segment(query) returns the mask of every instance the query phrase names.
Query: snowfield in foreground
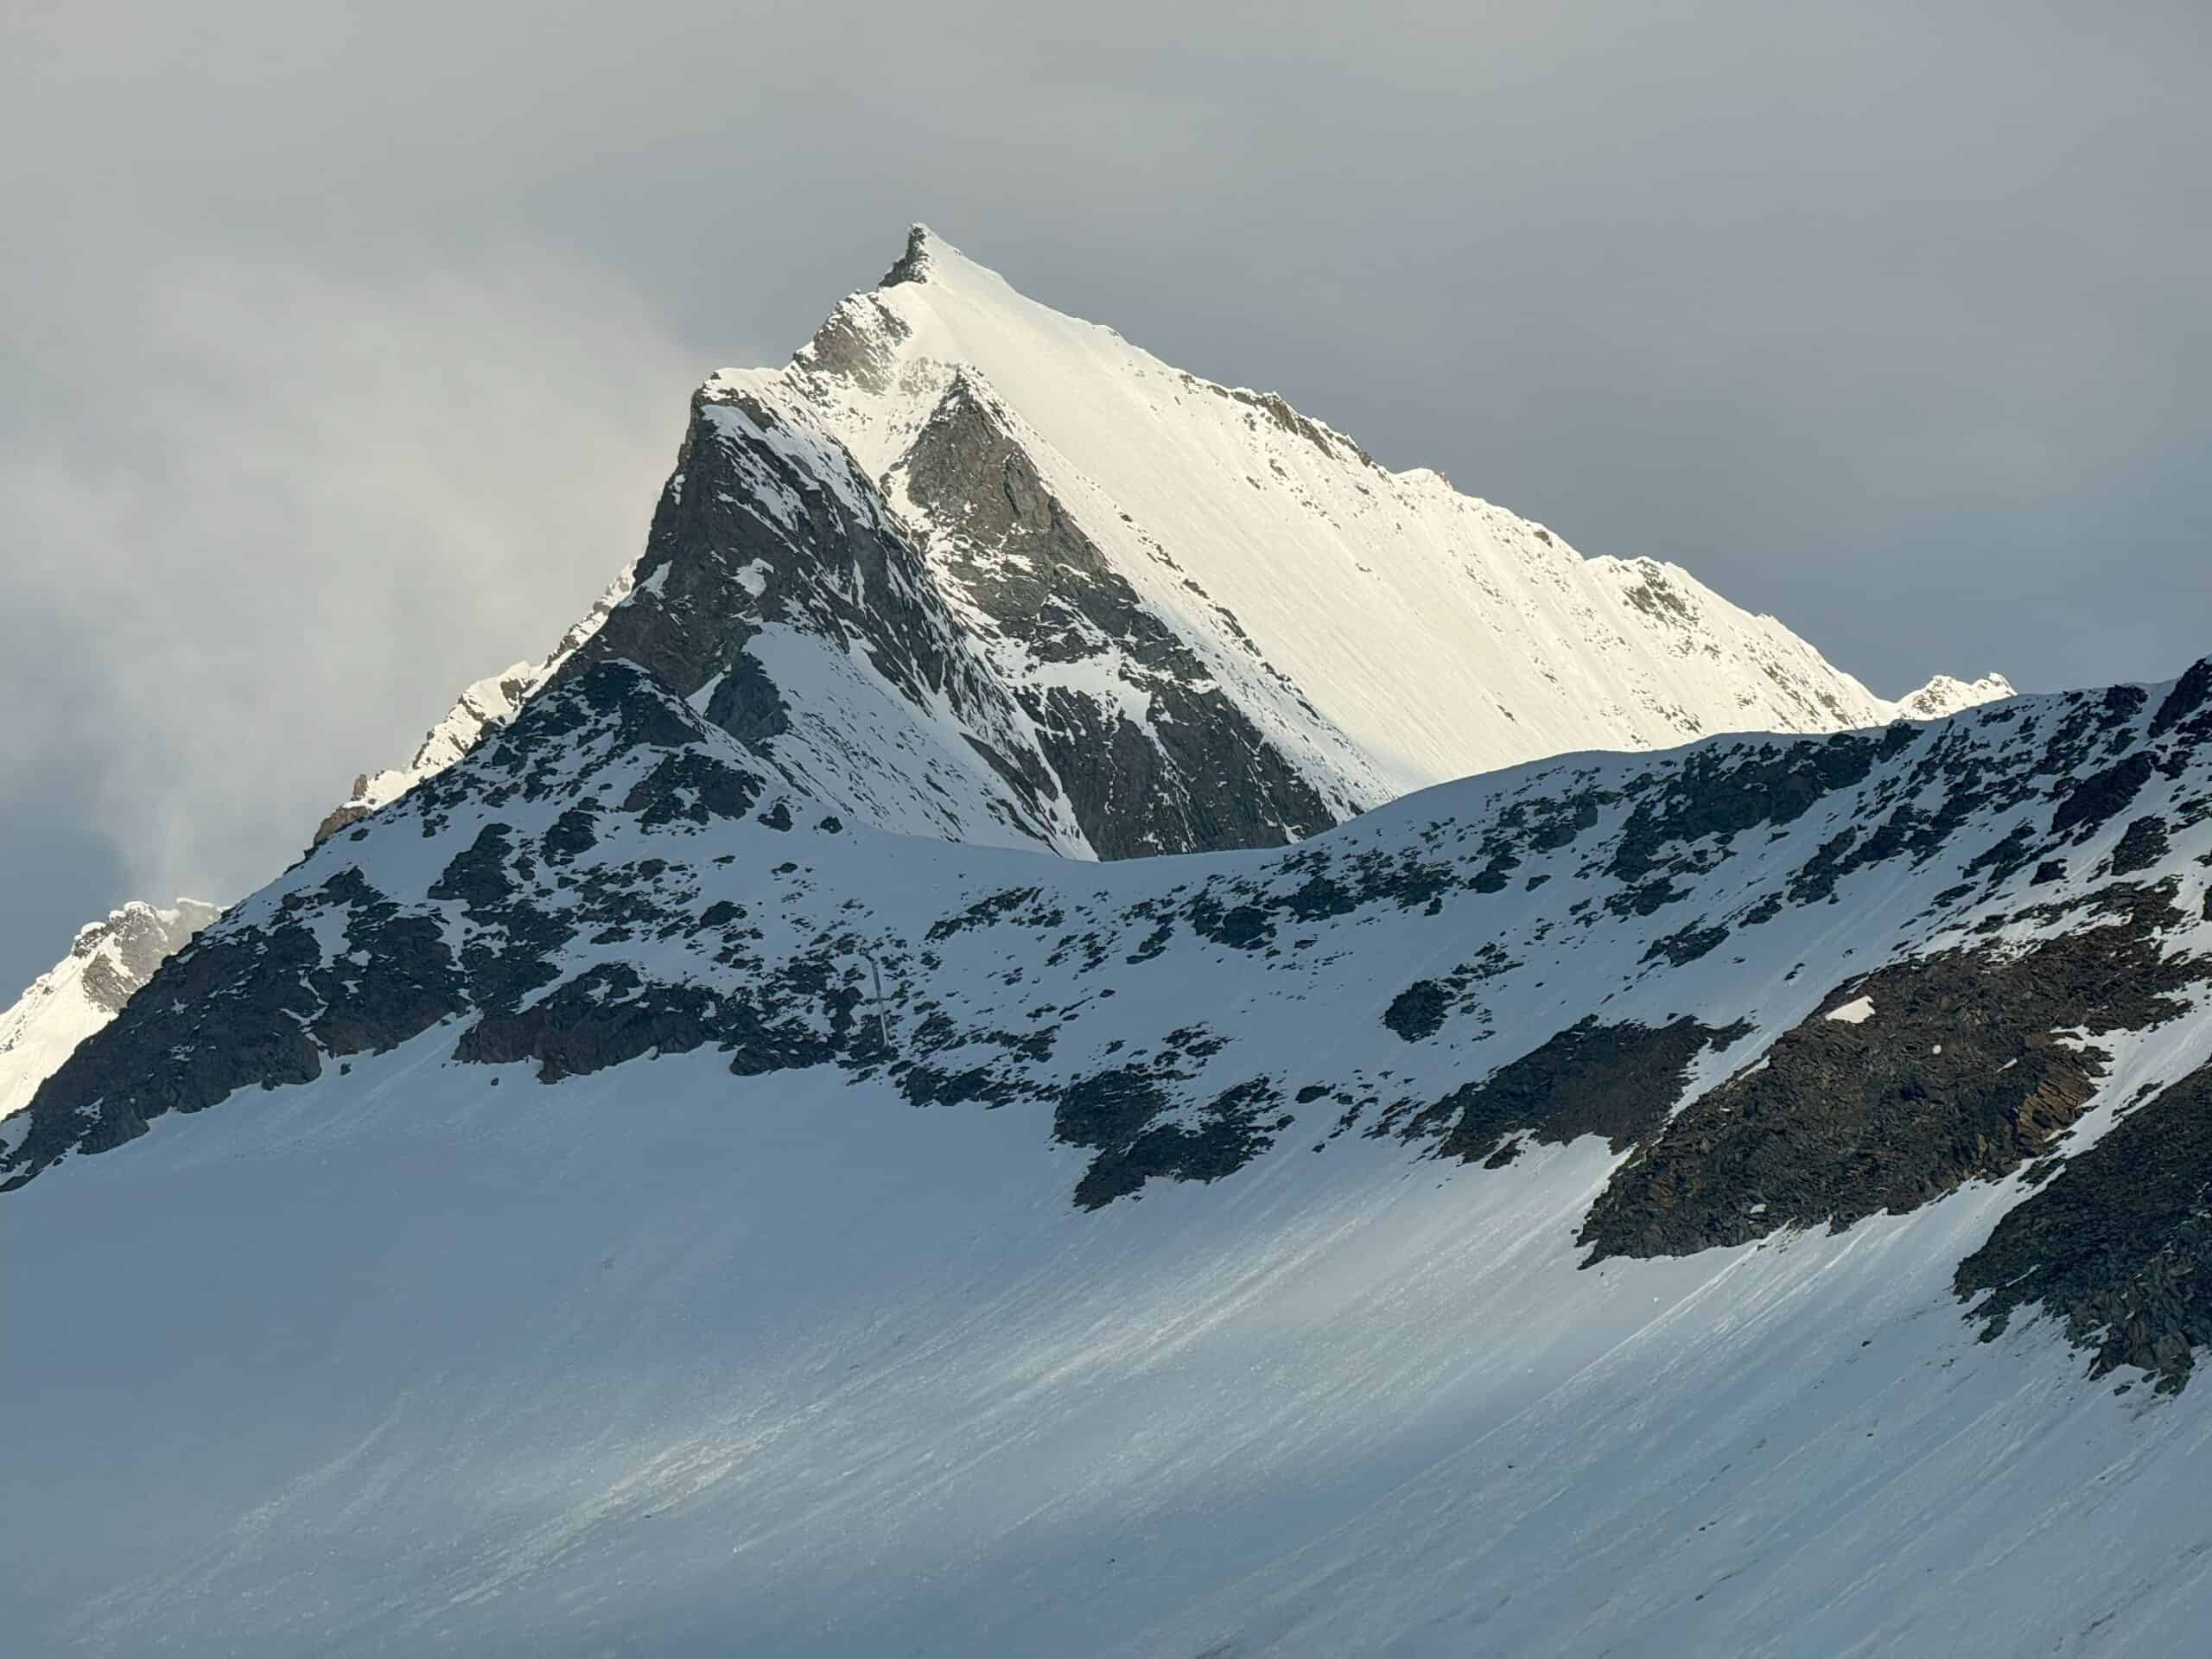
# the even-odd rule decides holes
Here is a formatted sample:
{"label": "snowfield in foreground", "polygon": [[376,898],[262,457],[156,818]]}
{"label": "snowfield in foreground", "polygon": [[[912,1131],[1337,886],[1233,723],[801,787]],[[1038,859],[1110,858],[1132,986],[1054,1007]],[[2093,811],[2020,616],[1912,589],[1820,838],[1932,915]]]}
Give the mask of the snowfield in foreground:
{"label": "snowfield in foreground", "polygon": [[1508,1173],[1413,1160],[1382,1142],[1271,1160],[1225,1186],[1167,1186],[1091,1215],[1065,1203],[1073,1155],[1007,1111],[925,1110],[818,1071],[746,1085],[707,1055],[652,1061],[543,1090],[525,1071],[451,1067],[435,1033],[310,1090],[245,1096],[201,1123],[12,1198],[7,1490],[43,1497],[0,1511],[9,1618],[26,1652],[887,1655],[2189,1652],[2211,1605],[2212,1525],[2202,1500],[2211,1395],[2113,1396],[2041,1325],[1983,1346],[1948,1294],[1949,1269],[2018,1193],[1986,1187],[1918,1214],[1691,1257],[1575,1268],[1574,1228],[1614,1161],[1597,1141],[1533,1152]]}

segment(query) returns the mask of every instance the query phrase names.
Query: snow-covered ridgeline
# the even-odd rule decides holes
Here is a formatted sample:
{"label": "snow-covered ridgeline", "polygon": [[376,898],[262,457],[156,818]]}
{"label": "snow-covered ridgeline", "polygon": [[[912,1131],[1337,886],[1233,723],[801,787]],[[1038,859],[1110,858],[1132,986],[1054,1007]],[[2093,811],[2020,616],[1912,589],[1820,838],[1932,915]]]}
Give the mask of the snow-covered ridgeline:
{"label": "snow-covered ridgeline", "polygon": [[[607,663],[546,693],[461,764],[323,847],[206,936],[33,1112],[83,1144],[7,1195],[14,1363],[0,1482],[49,1501],[0,1507],[0,1599],[40,1650],[260,1654],[413,1650],[1257,1654],[1946,1649],[1960,1653],[2182,1651],[2212,1606],[2202,1491],[2212,1393],[2082,1374],[2106,1333],[2029,1318],[1986,1343],[1954,1276],[2012,1217],[2079,1185],[2111,1139],[2188,1116],[2163,1093],[2206,1065],[2212,662],[2177,686],[2027,700],[1936,725],[1795,741],[1715,739],[1675,754],[1575,756],[1423,791],[1292,849],[1099,865],[835,824],[652,680]],[[1946,1117],[2031,1067],[2085,1066],[2085,1099],[2048,1069],[2022,1098],[2079,1107],[2049,1167],[1941,1176],[1916,1202],[1824,1228],[1826,1158],[1712,1216],[1752,1236],[1656,1258],[1588,1240],[1589,1218],[1683,1125],[1726,1147],[1709,1107],[1790,1070],[1815,1057],[1820,1088],[1761,1099],[1762,1143],[1815,1145],[1866,1071],[1921,1065],[1908,1113],[1846,1121],[1868,1176],[1977,1144]],[[1943,994],[1897,995],[1881,976],[1959,962],[1974,1004],[1931,1041]],[[2075,940],[2158,985],[2012,971]],[[2020,1023],[2052,983],[2139,1002],[2118,1026],[2080,1006]],[[1632,1045],[1683,1028],[1672,1063],[1619,1067],[1578,1031]],[[1966,1052],[1980,1070],[1954,1090],[1938,1065]]]}
{"label": "snow-covered ridgeline", "polygon": [[357,776],[351,795],[327,816],[315,833],[317,841],[391,803],[424,779],[436,774],[469,752],[488,730],[505,723],[529,695],[544,684],[603,624],[609,613],[628,594],[635,577],[626,566],[582,618],[567,630],[550,652],[539,663],[518,662],[466,688],[448,712],[429,729],[406,765]]}

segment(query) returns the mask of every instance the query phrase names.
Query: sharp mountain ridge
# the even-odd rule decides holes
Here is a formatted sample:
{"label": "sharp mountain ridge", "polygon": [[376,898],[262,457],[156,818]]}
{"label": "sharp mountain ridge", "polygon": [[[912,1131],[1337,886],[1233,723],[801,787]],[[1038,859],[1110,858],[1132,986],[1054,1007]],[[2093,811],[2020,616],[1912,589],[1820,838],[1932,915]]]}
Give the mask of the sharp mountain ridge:
{"label": "sharp mountain ridge", "polygon": [[1433,471],[1387,472],[1355,442],[1271,395],[1222,386],[1173,368],[1105,328],[1051,311],[920,226],[880,285],[847,298],[782,369],[722,371],[702,387],[642,557],[536,671],[518,665],[469,689],[407,766],[363,779],[321,832],[348,823],[457,755],[566,664],[622,656],[651,671],[800,789],[880,828],[1107,858],[1287,844],[1414,789],[1573,749],[1664,747],[1719,730],[1831,731],[1941,715],[2012,693],[2000,675],[1967,683],[1941,675],[1897,703],[1878,698],[1771,618],[1749,616],[1669,564],[1580,556],[1546,528],[1458,493]]}

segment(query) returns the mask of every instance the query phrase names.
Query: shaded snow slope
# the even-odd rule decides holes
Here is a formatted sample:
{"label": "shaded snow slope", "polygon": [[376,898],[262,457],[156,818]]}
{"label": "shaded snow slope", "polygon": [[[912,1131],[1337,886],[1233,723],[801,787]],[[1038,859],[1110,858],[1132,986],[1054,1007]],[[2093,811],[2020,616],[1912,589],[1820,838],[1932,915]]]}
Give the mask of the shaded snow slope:
{"label": "shaded snow slope", "polygon": [[0,1119],[27,1105],[38,1087],[84,1039],[110,1021],[162,960],[220,913],[219,906],[181,898],[167,909],[135,900],[79,930],[66,957],[30,985],[13,1006],[0,1013]]}
{"label": "shaded snow slope", "polygon": [[1471,1651],[2177,1651],[2209,1612],[2206,1389],[2190,1380],[2212,1303],[2188,1192],[2105,1178],[2108,1147],[2183,1179],[2212,1151],[2212,661],[2170,686],[2036,698],[1889,730],[1561,759],[1421,792],[1291,849],[1098,864],[876,831],[825,811],[699,710],[620,660],[565,675],[462,761],[336,837],[196,940],[46,1085],[1,1165],[16,1352],[0,1405],[0,1482],[48,1501],[0,1507],[0,1598],[37,1651],[1463,1654]]}

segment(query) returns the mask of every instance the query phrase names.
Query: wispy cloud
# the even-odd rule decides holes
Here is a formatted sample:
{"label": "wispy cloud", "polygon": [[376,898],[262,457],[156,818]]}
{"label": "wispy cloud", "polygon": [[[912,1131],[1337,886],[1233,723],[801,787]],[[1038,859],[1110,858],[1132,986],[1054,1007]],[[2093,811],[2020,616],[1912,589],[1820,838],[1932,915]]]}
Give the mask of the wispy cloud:
{"label": "wispy cloud", "polygon": [[0,612],[19,620],[0,659],[0,767],[12,779],[73,775],[83,798],[55,804],[56,830],[105,839],[137,893],[235,897],[286,863],[358,771],[399,760],[462,684],[512,658],[540,653],[640,545],[645,522],[680,434],[685,389],[699,372],[622,283],[524,245],[451,263],[388,248],[334,268],[291,253],[236,246],[200,254],[115,247],[111,261],[78,260],[69,285],[10,311],[6,347],[22,373],[0,474]]}

